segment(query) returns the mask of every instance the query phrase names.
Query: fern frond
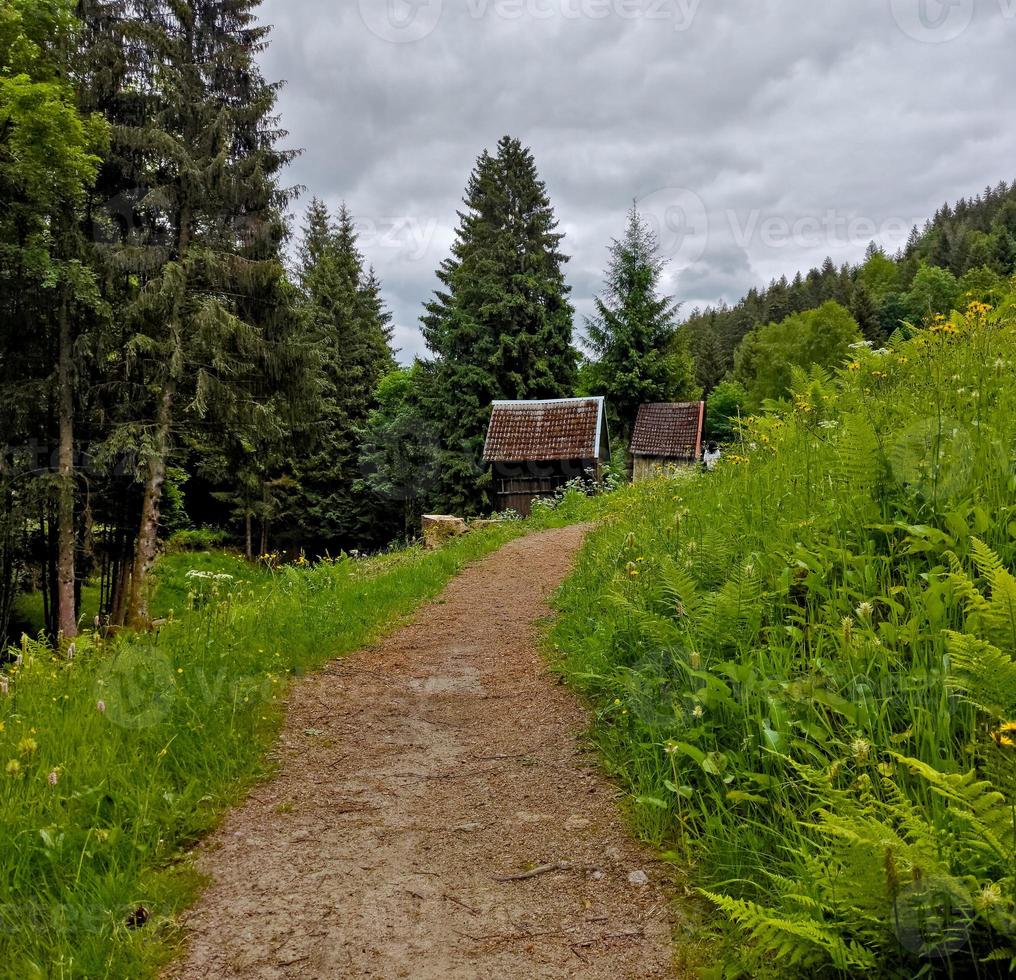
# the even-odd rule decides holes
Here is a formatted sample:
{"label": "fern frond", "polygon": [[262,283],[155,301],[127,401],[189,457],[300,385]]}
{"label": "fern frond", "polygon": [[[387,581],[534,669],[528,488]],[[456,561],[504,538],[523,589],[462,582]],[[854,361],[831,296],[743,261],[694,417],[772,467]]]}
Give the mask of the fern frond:
{"label": "fern frond", "polygon": [[813,919],[796,916],[788,917],[749,901],[703,891],[703,895],[712,902],[756,943],[776,960],[792,967],[814,970],[826,965],[842,970],[874,970],[877,966],[876,957],[868,950],[856,943],[845,940],[839,935]]}
{"label": "fern frond", "polygon": [[1016,663],[1011,656],[990,643],[969,635],[952,631],[945,631],[946,645],[950,656],[952,671],[947,679],[947,685],[952,689],[959,692],[971,703],[984,712],[1000,719],[1007,719],[1016,709]]}
{"label": "fern frond", "polygon": [[979,779],[975,772],[960,774],[942,773],[918,759],[897,755],[897,760],[914,774],[924,779],[934,793],[950,803],[949,816],[966,825],[968,833],[963,835],[963,843],[974,850],[983,851],[985,843],[995,857],[1005,864],[1011,863],[1016,852],[1014,845],[1014,819],[1011,804],[989,782]]}
{"label": "fern frond", "polygon": [[877,437],[870,423],[862,416],[850,414],[843,418],[841,433],[835,444],[836,460],[834,467],[834,476],[859,492],[869,491],[878,480],[880,465],[880,449]]}

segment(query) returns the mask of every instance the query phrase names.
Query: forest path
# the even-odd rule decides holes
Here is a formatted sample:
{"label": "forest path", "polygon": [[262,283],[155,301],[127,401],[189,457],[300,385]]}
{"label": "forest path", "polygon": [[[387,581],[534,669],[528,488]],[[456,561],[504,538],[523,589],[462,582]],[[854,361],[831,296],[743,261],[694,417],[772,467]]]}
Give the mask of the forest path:
{"label": "forest path", "polygon": [[[670,906],[662,884],[666,872],[628,833],[616,806],[617,793],[576,739],[588,721],[577,699],[551,675],[538,648],[539,622],[550,614],[546,600],[568,573],[586,529],[574,527],[526,536],[468,568],[406,626],[375,647],[337,661],[291,689],[277,777],[233,811],[201,851],[198,864],[212,882],[188,917],[189,952],[167,975],[177,978],[547,978],[673,977]],[[503,880],[538,868],[530,878]]]}

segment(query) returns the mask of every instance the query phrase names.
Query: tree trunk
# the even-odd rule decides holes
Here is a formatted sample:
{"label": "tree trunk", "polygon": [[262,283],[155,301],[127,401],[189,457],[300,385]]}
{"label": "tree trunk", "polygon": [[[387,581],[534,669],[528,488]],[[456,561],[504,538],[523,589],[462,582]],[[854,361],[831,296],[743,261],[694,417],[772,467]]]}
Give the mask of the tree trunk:
{"label": "tree trunk", "polygon": [[71,640],[77,636],[75,565],[76,538],[75,528],[74,403],[72,371],[72,341],[68,303],[65,293],[60,309],[58,368],[58,420],[59,435],[58,458],[57,557],[57,639]]}
{"label": "tree trunk", "polygon": [[166,471],[166,462],[169,446],[175,388],[172,381],[166,383],[162,393],[156,423],[153,451],[147,465],[139,531],[135,546],[130,575],[129,594],[125,608],[124,625],[133,628],[147,627],[149,623],[147,587],[147,579],[157,555],[160,506]]}
{"label": "tree trunk", "polygon": [[250,561],[253,559],[253,540],[252,515],[249,511],[245,516],[245,552],[247,560]]}

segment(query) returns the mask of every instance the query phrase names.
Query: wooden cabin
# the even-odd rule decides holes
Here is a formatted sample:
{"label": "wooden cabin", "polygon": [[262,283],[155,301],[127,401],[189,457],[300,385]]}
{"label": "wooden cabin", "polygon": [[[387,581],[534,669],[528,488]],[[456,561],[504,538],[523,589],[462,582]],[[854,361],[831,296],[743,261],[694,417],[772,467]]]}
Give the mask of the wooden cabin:
{"label": "wooden cabin", "polygon": [[593,483],[602,479],[604,465],[610,461],[610,446],[603,398],[575,398],[537,401],[498,401],[494,403],[484,451],[484,461],[492,466],[496,506],[499,511],[513,510],[523,516],[529,516],[534,499],[553,496],[572,480],[579,479]]}
{"label": "wooden cabin", "polygon": [[696,465],[701,459],[705,417],[705,402],[645,404],[639,410],[630,448],[633,480],[637,482],[673,473],[687,467]]}

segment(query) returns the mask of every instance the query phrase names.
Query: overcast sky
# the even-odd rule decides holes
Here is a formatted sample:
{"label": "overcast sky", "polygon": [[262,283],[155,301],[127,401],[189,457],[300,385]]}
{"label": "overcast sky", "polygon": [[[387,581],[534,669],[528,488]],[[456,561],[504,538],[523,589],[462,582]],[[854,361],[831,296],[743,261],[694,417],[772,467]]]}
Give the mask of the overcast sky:
{"label": "overcast sky", "polygon": [[1016,175],[1016,0],[325,0],[264,0],[264,20],[274,25],[273,43],[262,59],[267,77],[287,81],[279,107],[293,147],[304,148],[289,177],[333,206],[345,199],[363,227],[362,247],[382,278],[403,361],[424,350],[417,319],[435,284],[434,271],[448,251],[467,177],[479,153],[509,132],[531,147],[563,230],[578,327],[600,285],[609,240],[619,234],[633,197],[655,225],[669,258],[668,288],[686,307],[736,301],[751,287],[833,258],[838,262],[860,258],[872,237],[892,248],[941,204]]}

